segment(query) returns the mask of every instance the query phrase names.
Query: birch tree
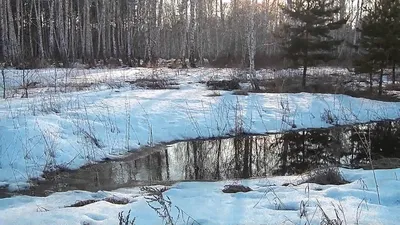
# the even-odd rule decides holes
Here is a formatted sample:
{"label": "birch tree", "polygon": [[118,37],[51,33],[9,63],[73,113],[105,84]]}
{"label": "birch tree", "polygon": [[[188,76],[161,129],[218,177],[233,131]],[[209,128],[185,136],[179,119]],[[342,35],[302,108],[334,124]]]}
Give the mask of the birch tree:
{"label": "birch tree", "polygon": [[[290,18],[284,16],[278,9],[280,4],[289,4],[296,1],[264,0],[232,0],[228,3],[221,0],[81,0],[0,0],[0,61],[17,66],[20,62],[41,59],[39,63],[60,62],[67,66],[69,62],[83,62],[91,64],[98,62],[110,63],[122,60],[125,64],[134,65],[133,61],[145,60],[150,61],[159,58],[172,59],[181,59],[183,64],[188,57],[192,67],[206,59],[212,63],[227,59],[226,63],[239,67],[241,62],[252,70],[257,67],[256,63],[267,61],[257,59],[258,56],[273,58],[283,50],[276,43],[275,34]],[[341,0],[334,3],[338,6],[345,6],[336,17],[344,18],[351,13],[351,23],[342,29],[335,31],[335,36],[344,38],[350,43],[357,44],[360,34],[356,30],[362,16],[362,7],[370,2],[366,0]],[[346,45],[342,45],[340,51],[350,56],[356,53]]]}
{"label": "birch tree", "polygon": [[255,13],[255,9],[257,2],[257,0],[250,0],[248,1],[249,7],[249,27],[248,40],[249,68],[251,79],[252,86],[254,90],[259,90],[259,87],[256,80],[255,65],[255,53],[256,49],[255,28],[255,23],[254,19]]}
{"label": "birch tree", "polygon": [[190,49],[189,60],[191,68],[196,67],[195,58],[195,32],[196,28],[195,15],[195,4],[196,0],[190,0],[190,16],[189,35],[189,47]]}

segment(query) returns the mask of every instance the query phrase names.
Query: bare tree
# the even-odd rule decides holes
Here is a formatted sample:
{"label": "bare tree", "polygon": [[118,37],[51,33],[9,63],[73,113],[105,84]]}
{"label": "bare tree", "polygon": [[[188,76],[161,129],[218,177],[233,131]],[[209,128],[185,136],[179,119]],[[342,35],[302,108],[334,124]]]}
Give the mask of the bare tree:
{"label": "bare tree", "polygon": [[[281,4],[288,4],[292,1],[268,0],[231,0],[229,4],[221,0],[65,0],[0,0],[0,60],[17,66],[19,62],[40,59],[44,61],[60,61],[66,65],[70,62],[80,61],[91,64],[101,59],[106,63],[121,61],[130,65],[143,58],[149,61],[159,58],[170,58],[181,59],[183,64],[188,57],[191,64],[202,63],[204,57],[210,61],[217,61],[222,58],[228,58],[227,63],[240,63],[251,68],[257,67],[256,63],[264,60],[257,60],[258,55],[270,57],[279,54],[281,50],[277,44],[273,34],[281,28],[283,22],[287,19],[279,10]],[[335,4],[345,6],[339,17],[352,16],[351,25],[337,31],[337,36],[343,37],[350,43],[356,44],[360,34],[355,30],[362,16],[362,8],[368,2],[364,0],[340,0]],[[353,54],[353,50],[344,44],[339,51],[345,54]]]}
{"label": "bare tree", "polygon": [[189,47],[190,51],[189,58],[190,66],[192,67],[196,67],[195,60],[195,32],[196,28],[195,15],[195,0],[190,0],[190,16],[189,35]]}

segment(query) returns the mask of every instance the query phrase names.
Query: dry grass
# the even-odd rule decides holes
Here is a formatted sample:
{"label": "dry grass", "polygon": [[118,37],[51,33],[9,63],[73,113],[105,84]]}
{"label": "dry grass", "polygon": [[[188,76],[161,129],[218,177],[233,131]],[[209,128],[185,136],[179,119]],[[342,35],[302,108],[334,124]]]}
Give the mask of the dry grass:
{"label": "dry grass", "polygon": [[119,221],[119,225],[134,225],[135,223],[136,217],[135,217],[132,219],[130,219],[130,215],[131,211],[130,209],[125,217],[123,211],[119,212],[118,217]]}
{"label": "dry grass", "polygon": [[87,205],[92,204],[99,201],[99,200],[90,199],[88,200],[78,201],[75,203],[69,206],[65,206],[68,207],[82,207]]}
{"label": "dry grass", "polygon": [[385,86],[385,90],[394,91],[400,91],[400,83],[396,83],[394,84],[388,84]]}
{"label": "dry grass", "polygon": [[234,95],[238,95],[247,96],[248,95],[248,91],[244,90],[236,90],[231,93]]}
{"label": "dry grass", "polygon": [[275,93],[297,93],[301,92],[320,93],[340,93],[344,92],[345,84],[349,82],[336,77],[330,76],[321,76],[317,78],[312,77],[308,78],[306,87],[302,88],[301,84],[303,79],[299,76],[289,76],[287,77],[282,77],[266,80],[262,80],[258,81],[259,84],[262,90],[266,92]]}
{"label": "dry grass", "polygon": [[212,93],[205,95],[208,97],[220,97],[221,95],[221,93],[217,91],[213,91]]}
{"label": "dry grass", "polygon": [[151,89],[179,89],[178,85],[180,85],[176,82],[174,82],[166,79],[156,78],[141,78],[143,79],[139,79],[132,81],[125,81],[128,83],[135,86],[140,88]]}
{"label": "dry grass", "polygon": [[113,197],[109,197],[102,200],[97,200],[93,199],[78,201],[75,203],[71,205],[65,207],[82,207],[91,204],[101,201],[105,201],[110,203],[112,204],[121,205],[125,205],[131,202],[128,199],[124,198]]}
{"label": "dry grass", "polygon": [[126,198],[110,197],[107,198],[106,198],[102,201],[104,201],[108,202],[112,204],[123,205],[125,205],[131,202]]}
{"label": "dry grass", "polygon": [[370,163],[360,166],[364,169],[387,169],[400,168],[400,159],[398,158],[383,158],[381,159],[377,159],[372,161],[372,166]]}
{"label": "dry grass", "polygon": [[[306,87],[302,88],[301,84],[302,80],[301,76],[290,76],[280,77],[272,79],[260,80],[257,81],[260,87],[260,92],[273,93],[298,93],[303,92],[329,94],[343,94],[355,97],[360,97],[375,100],[391,102],[396,102],[400,101],[398,97],[392,94],[384,92],[382,95],[378,95],[378,87],[373,87],[372,90],[368,87],[369,82],[364,80],[357,80],[358,78],[347,77],[343,76],[321,75],[317,77],[308,77]],[[388,85],[384,90],[396,90],[400,91],[400,84]]]}
{"label": "dry grass", "polygon": [[233,79],[231,80],[211,80],[206,82],[207,87],[211,90],[225,90],[230,91],[240,89],[240,85],[239,80]]}
{"label": "dry grass", "polygon": [[344,179],[338,168],[334,167],[329,167],[325,168],[322,168],[314,170],[308,173],[306,179],[299,184],[308,183],[313,183],[323,185],[340,185],[350,183]]}

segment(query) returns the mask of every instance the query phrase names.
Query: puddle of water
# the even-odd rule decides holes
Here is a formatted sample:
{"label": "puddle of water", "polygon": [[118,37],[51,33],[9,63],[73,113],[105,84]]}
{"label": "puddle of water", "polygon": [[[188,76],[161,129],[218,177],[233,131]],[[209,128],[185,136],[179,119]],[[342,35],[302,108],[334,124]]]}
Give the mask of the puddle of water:
{"label": "puddle of water", "polygon": [[[224,139],[198,140],[183,142],[142,150],[131,154],[123,159],[115,161],[108,161],[86,167],[73,171],[59,171],[45,174],[45,181],[34,181],[31,189],[19,192],[21,194],[44,196],[54,192],[73,190],[86,190],[90,191],[107,190],[113,190],[118,188],[160,184],[168,185],[178,181],[209,180],[219,180],[237,178],[263,177],[270,175],[278,175],[299,174],[319,166],[334,165],[346,166],[356,168],[366,164],[369,160],[366,153],[366,149],[371,148],[373,159],[390,158],[400,158],[400,121],[385,121],[374,123],[325,129],[315,129],[260,136],[246,136]],[[4,192],[0,197],[5,196]]]}

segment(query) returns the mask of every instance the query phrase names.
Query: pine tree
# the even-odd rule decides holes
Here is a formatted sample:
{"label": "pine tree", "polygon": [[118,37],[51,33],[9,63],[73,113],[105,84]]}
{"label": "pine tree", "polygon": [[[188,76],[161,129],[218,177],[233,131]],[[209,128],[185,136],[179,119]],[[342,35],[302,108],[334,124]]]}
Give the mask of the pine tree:
{"label": "pine tree", "polygon": [[288,40],[283,43],[285,53],[285,57],[292,61],[295,67],[301,65],[303,68],[303,72],[302,87],[305,88],[307,71],[308,67],[316,65],[321,62],[327,62],[335,58],[334,53],[343,40],[335,40],[331,35],[331,31],[339,29],[347,23],[347,18],[336,20],[341,10],[337,5],[334,0],[294,0],[292,3],[282,8],[288,19],[284,27],[284,31],[288,38]]}
{"label": "pine tree", "polygon": [[[362,18],[361,25],[361,37],[359,45],[360,49],[360,57],[355,60],[356,69],[358,68],[360,72],[368,72],[370,75],[378,70],[380,71],[379,88],[379,96],[383,92],[382,87],[384,70],[389,64],[391,61],[395,66],[397,58],[399,42],[398,37],[398,27],[396,27],[396,23],[400,23],[394,19],[398,16],[393,13],[396,9],[394,5],[399,4],[391,0],[377,0],[372,8],[366,8],[367,14]],[[394,68],[392,72],[396,72]],[[393,76],[393,81],[395,80]]]}
{"label": "pine tree", "polygon": [[396,0],[395,1],[391,0],[386,0],[386,4],[389,6],[385,7],[389,10],[389,21],[388,25],[390,30],[387,35],[388,35],[388,42],[390,45],[389,55],[390,61],[392,68],[392,83],[395,84],[396,80],[395,73],[396,75],[396,65],[400,63],[400,1]]}

